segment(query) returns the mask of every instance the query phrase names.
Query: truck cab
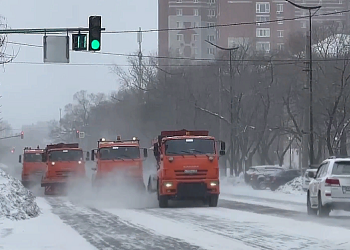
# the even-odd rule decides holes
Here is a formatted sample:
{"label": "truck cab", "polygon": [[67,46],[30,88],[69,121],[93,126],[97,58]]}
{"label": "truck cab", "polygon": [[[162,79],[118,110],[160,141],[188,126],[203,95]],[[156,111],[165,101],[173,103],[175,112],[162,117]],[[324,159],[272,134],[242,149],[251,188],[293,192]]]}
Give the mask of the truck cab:
{"label": "truck cab", "polygon": [[[46,162],[46,169],[45,174],[41,182],[41,186],[45,188],[45,194],[49,194],[54,193],[58,189],[65,187],[68,181],[74,181],[74,179],[83,179],[86,177],[84,156],[83,152],[78,143],[64,144],[66,143],[59,143],[61,144],[48,145],[44,151],[43,157],[43,161]],[[89,152],[87,152],[86,160],[89,160]]]}
{"label": "truck cab", "polygon": [[[92,177],[93,186],[100,186],[105,184],[107,179],[113,179],[116,177],[122,177],[124,181],[131,183],[137,187],[145,190],[145,187],[143,179],[143,159],[141,156],[141,150],[138,138],[134,137],[130,140],[121,140],[121,136],[117,136],[117,141],[108,141],[103,138],[99,139],[97,149],[91,151],[91,160],[94,161],[96,155],[96,165],[93,169],[95,172]],[[143,149],[144,158],[147,158],[147,149]]]}
{"label": "truck cab", "polygon": [[19,163],[22,163],[22,166],[21,181],[23,185],[24,186],[28,188],[36,184],[39,184],[44,173],[45,173],[46,167],[46,163],[42,161],[42,157],[44,150],[39,148],[39,146],[35,149],[30,148],[32,147],[25,147],[24,150],[23,154],[23,158],[22,160],[22,155],[19,155]]}
{"label": "truck cab", "polygon": [[182,130],[178,131],[162,131],[158,138],[153,141],[153,145],[154,155],[157,161],[157,175],[149,177],[147,189],[151,192],[157,192],[159,207],[168,207],[168,200],[202,200],[207,203],[212,207],[216,207],[217,205],[220,192],[219,179],[219,162],[218,164],[219,155],[225,155],[225,143],[220,141],[221,147],[219,151],[217,148],[218,144],[213,136],[209,136],[209,131],[193,131]]}

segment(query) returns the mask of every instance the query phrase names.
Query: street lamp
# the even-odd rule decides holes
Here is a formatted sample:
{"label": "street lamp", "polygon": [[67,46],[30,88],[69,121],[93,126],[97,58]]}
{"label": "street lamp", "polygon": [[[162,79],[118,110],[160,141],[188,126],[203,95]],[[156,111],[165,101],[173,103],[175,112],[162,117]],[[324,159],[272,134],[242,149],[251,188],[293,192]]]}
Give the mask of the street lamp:
{"label": "street lamp", "polygon": [[229,51],[230,63],[230,81],[231,79],[230,86],[230,99],[231,97],[230,104],[230,121],[231,125],[230,134],[230,150],[231,160],[230,171],[230,175],[233,175],[233,165],[233,157],[234,153],[233,142],[234,128],[233,123],[234,119],[233,110],[233,104],[234,100],[233,93],[233,78],[232,59],[232,51],[237,50],[239,47],[226,48],[222,47],[210,42],[210,41],[205,40],[206,42],[215,47],[221,50],[228,51]]}
{"label": "street lamp", "polygon": [[[308,71],[309,81],[309,113],[309,147],[310,148],[309,155],[310,165],[312,165],[314,160],[314,138],[313,117],[313,82],[312,61],[312,16],[311,11],[314,10],[318,10],[323,6],[305,6],[299,5],[294,3],[289,0],[286,0],[287,2],[300,9],[308,10],[309,14],[309,34],[308,45],[309,67]],[[306,156],[307,152],[307,149],[304,145],[303,148],[303,152]],[[306,114],[305,118],[308,115]]]}

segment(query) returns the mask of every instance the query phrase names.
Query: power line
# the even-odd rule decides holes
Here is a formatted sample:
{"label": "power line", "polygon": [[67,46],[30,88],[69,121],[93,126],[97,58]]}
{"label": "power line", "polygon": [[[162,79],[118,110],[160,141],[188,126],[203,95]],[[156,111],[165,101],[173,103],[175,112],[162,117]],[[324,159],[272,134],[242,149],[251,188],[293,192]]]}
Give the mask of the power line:
{"label": "power line", "polygon": [[[290,21],[308,18],[307,14],[306,16],[302,16],[291,18],[274,19],[274,20],[265,21],[257,22],[259,21],[251,22],[242,22],[236,23],[222,24],[218,24],[207,26],[192,27],[180,28],[174,28],[156,29],[152,29],[144,30],[141,32],[146,33],[154,32],[173,31],[181,31],[188,30],[201,29],[205,29],[219,27],[228,27],[235,26],[248,25],[265,24],[278,22],[283,21]],[[313,17],[321,16],[325,16],[341,14],[350,12],[349,8],[348,10],[330,12],[318,14],[313,15]],[[122,31],[105,31],[101,33],[108,34],[118,34],[131,33],[135,33],[140,32],[137,30],[126,30]]]}
{"label": "power line", "polygon": [[[190,61],[197,61],[218,62],[229,62],[229,59],[224,59],[194,58],[175,57],[159,56],[152,56],[142,55],[146,58],[163,59],[177,60]],[[274,59],[268,58],[270,59],[233,59],[232,62],[264,62],[268,63],[281,62],[300,63],[308,59],[301,58],[293,59]],[[99,54],[104,55],[108,55],[128,57],[138,57],[138,54],[115,53],[111,52],[99,52],[81,51],[77,51],[71,50],[69,51],[80,53]],[[350,59],[346,58],[328,58],[326,59],[314,59],[313,61],[317,62],[338,61],[346,61],[350,60]],[[44,46],[39,45],[24,43],[9,41],[6,43],[25,46],[38,48],[42,48]],[[100,64],[74,64],[77,65],[92,65],[90,66],[99,65],[117,65],[115,64],[108,64],[102,63]],[[176,64],[171,65],[167,64],[162,66],[180,66]],[[26,63],[24,62],[16,62],[19,63]],[[188,66],[187,64],[182,66]],[[197,66],[203,66],[202,64]],[[153,64],[148,65],[152,66]],[[49,63],[44,63],[47,64]],[[67,64],[62,64],[65,65]],[[128,65],[123,65],[126,66]]]}

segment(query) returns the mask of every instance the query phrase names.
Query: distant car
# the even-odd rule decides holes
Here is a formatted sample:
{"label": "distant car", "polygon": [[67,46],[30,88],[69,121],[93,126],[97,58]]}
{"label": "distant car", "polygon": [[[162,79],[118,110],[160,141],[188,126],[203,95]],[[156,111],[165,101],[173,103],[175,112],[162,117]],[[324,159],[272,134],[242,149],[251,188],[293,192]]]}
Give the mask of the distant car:
{"label": "distant car", "polygon": [[286,169],[288,170],[283,170],[273,173],[266,177],[265,185],[270,188],[271,191],[275,191],[277,188],[296,178],[301,176],[301,171],[293,169]]}
{"label": "distant car", "polygon": [[257,166],[250,168],[247,172],[249,177],[249,183],[252,187],[253,189],[257,189],[261,190],[266,189],[266,176],[268,176],[272,173],[277,172],[283,170],[283,168],[282,167],[270,166]]}
{"label": "distant car", "polygon": [[310,215],[317,215],[321,217],[329,216],[330,212],[333,210],[341,210],[350,211],[350,157],[343,158],[331,157],[323,161],[317,170],[316,174],[311,171],[307,174],[311,179],[307,192],[307,213]]}
{"label": "distant car", "polygon": [[317,169],[307,169],[305,172],[304,176],[303,177],[303,190],[306,192],[308,190],[309,184],[311,180],[309,176],[309,172],[313,172],[316,173],[317,171]]}

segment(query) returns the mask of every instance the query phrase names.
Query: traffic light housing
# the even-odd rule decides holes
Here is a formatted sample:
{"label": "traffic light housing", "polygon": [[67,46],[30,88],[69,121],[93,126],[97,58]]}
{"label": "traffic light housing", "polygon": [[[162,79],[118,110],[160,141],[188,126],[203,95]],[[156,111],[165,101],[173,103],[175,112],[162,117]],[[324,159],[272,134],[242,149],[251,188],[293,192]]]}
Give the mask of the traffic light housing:
{"label": "traffic light housing", "polygon": [[76,133],[76,138],[79,138],[79,130],[77,130]]}
{"label": "traffic light housing", "polygon": [[24,139],[24,132],[22,130],[21,135],[21,139]]}
{"label": "traffic light housing", "polygon": [[100,51],[101,47],[101,16],[90,16],[89,19],[89,51]]}

